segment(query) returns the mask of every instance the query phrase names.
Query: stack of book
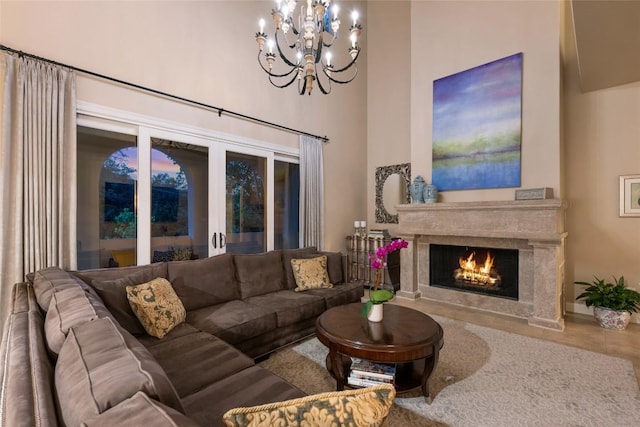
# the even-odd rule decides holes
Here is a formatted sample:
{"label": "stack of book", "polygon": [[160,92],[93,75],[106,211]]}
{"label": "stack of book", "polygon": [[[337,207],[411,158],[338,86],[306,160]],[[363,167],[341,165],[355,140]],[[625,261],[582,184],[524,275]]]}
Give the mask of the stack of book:
{"label": "stack of book", "polygon": [[395,383],[395,374],[396,368],[395,364],[374,362],[357,358],[352,358],[351,370],[347,381],[348,385],[364,387],[373,386],[386,383]]}
{"label": "stack of book", "polygon": [[367,236],[370,238],[380,239],[389,238],[390,236],[388,229],[370,229]]}

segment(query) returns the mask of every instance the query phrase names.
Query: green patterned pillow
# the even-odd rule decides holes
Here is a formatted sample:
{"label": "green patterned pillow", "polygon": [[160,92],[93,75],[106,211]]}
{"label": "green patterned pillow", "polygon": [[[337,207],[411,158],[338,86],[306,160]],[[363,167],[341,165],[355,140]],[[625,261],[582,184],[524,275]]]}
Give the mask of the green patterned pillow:
{"label": "green patterned pillow", "polygon": [[231,409],[223,415],[223,419],[227,427],[273,426],[306,427],[337,427],[342,426],[365,427],[372,427],[381,426],[388,415],[395,396],[395,388],[391,385],[380,385],[361,389],[322,393],[301,398],[252,407]]}
{"label": "green patterned pillow", "polygon": [[327,268],[327,256],[320,256],[315,258],[303,259],[292,259],[291,261],[292,269],[297,287],[293,290],[298,292],[310,289],[321,288],[332,288],[333,286],[329,278]]}
{"label": "green patterned pillow", "polygon": [[161,339],[176,326],[185,321],[186,317],[186,311],[181,301],[173,289],[169,281],[163,278],[156,278],[149,282],[133,286],[126,286],[126,292],[128,300],[132,310],[148,334]]}

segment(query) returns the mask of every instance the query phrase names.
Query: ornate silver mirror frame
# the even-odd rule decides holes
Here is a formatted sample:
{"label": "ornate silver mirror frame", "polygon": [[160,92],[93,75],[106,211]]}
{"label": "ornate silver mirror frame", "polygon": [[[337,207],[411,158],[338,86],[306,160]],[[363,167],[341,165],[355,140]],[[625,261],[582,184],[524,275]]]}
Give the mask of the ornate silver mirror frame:
{"label": "ornate silver mirror frame", "polygon": [[386,203],[402,204],[406,204],[410,203],[411,168],[409,163],[395,165],[376,168],[375,178],[376,188],[375,211],[376,223],[398,223],[398,215],[389,213],[385,206],[385,201],[383,197],[383,191],[386,180],[393,174],[398,174],[400,177],[400,182],[405,184],[404,195],[401,195],[400,200],[394,201],[387,200]]}

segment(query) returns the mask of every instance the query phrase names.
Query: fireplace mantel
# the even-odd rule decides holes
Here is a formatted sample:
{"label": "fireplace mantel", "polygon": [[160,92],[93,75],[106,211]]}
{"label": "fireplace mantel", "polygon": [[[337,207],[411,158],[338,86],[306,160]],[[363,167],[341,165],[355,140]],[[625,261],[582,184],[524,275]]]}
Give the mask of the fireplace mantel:
{"label": "fireplace mantel", "polygon": [[[433,299],[526,318],[529,324],[559,330],[563,329],[564,298],[563,294],[564,268],[565,213],[568,204],[559,198],[545,200],[441,203],[401,205],[397,206],[399,217],[398,235],[410,241],[409,251],[401,251],[401,284],[400,297]],[[519,280],[520,286],[518,302],[487,296],[471,294],[429,286],[429,247],[430,243],[495,247],[518,249],[520,265]]]}

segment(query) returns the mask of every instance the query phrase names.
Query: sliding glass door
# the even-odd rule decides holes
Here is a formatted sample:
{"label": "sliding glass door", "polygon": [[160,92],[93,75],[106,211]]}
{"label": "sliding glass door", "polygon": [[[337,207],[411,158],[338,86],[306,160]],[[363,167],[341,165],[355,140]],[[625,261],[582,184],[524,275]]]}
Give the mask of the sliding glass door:
{"label": "sliding glass door", "polygon": [[204,137],[168,130],[140,126],[82,120],[78,130],[78,269],[149,264],[153,262],[202,258],[225,252],[245,254],[298,246],[298,212],[299,178],[297,159],[254,147],[243,147]]}

